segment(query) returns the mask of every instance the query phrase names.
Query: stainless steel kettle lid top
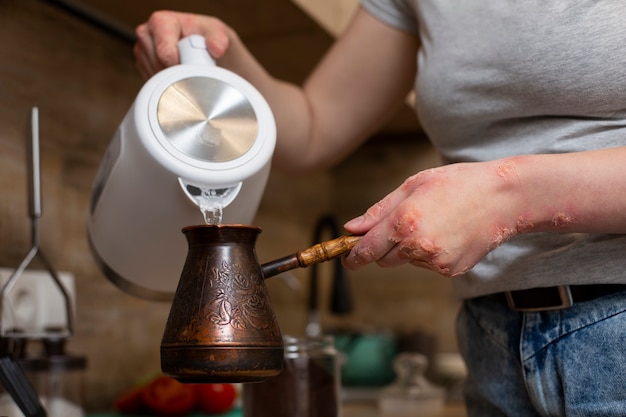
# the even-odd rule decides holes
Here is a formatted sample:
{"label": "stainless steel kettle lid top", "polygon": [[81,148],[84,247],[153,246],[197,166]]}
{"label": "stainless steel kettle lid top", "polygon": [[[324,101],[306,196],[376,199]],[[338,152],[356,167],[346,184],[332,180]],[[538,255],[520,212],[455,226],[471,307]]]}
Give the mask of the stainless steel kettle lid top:
{"label": "stainless steel kettle lid top", "polygon": [[166,140],[176,149],[189,157],[210,162],[226,162],[237,158],[249,151],[257,137],[259,129],[257,117],[249,100],[239,91],[226,82],[208,77],[190,77],[175,82],[165,89],[158,101],[157,120]]}

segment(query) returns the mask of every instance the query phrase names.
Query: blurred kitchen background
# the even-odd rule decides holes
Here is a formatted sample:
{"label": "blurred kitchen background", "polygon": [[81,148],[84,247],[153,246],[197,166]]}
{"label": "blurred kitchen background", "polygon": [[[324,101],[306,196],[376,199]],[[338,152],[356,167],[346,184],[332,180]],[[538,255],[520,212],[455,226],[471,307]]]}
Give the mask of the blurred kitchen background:
{"label": "blurred kitchen background", "polygon": [[[263,64],[275,75],[299,83],[345,25],[357,5],[357,0],[235,0],[160,0],[135,2],[116,0],[0,0],[0,268],[15,268],[31,247],[31,226],[28,214],[27,119],[33,105],[39,107],[43,211],[40,223],[40,242],[53,266],[74,276],[76,311],[75,332],[68,340],[67,351],[86,357],[84,406],[87,411],[111,409],[113,399],[138,381],[159,371],[159,345],[170,304],[146,301],[125,294],[107,280],[94,263],[88,245],[85,223],[94,176],[111,138],[143,83],[134,66],[132,43],[134,25],[146,20],[152,10],[173,9],[217,15],[235,28]],[[257,243],[257,253],[261,263],[312,245],[315,226],[322,215],[331,214],[340,224],[358,215],[415,172],[439,164],[439,160],[418,125],[408,105],[388,125],[346,161],[326,172],[299,178],[272,173],[255,222],[263,231]],[[456,353],[454,324],[458,303],[451,291],[449,279],[415,267],[384,269],[374,266],[346,273],[353,309],[345,315],[334,315],[329,310],[332,268],[321,264],[318,271],[322,331],[340,328],[371,332],[426,335],[439,354]],[[306,331],[309,271],[305,269],[266,281],[284,334],[300,335]],[[41,269],[37,261],[28,268]]]}

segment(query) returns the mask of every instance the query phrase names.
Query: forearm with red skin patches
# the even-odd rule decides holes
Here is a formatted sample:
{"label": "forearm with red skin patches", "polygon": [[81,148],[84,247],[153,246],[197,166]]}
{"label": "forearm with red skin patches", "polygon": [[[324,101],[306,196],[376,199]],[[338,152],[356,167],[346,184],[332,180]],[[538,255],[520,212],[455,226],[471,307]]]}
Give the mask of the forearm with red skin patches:
{"label": "forearm with red skin patches", "polygon": [[455,164],[421,172],[409,178],[397,189],[371,208],[362,216],[347,223],[345,228],[352,233],[365,235],[345,260],[346,266],[353,269],[373,261],[382,266],[392,266],[407,263],[425,267],[450,276],[463,274],[489,252],[518,234],[538,232],[626,233],[626,147],[603,150],[563,154],[518,156],[490,162]]}
{"label": "forearm with red skin patches", "polygon": [[523,195],[520,217],[527,225],[521,232],[531,231],[599,233],[621,234],[626,232],[626,148],[613,148],[602,150],[564,154],[528,156],[513,158]]}

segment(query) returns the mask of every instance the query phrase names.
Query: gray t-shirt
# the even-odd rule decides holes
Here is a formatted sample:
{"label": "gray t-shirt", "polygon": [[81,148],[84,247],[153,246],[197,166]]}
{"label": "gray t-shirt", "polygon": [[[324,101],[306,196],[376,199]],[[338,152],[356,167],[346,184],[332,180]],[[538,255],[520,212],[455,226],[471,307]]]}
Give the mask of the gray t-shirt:
{"label": "gray t-shirt", "polygon": [[[445,162],[486,161],[514,155],[559,153],[626,146],[626,2],[619,0],[504,1],[500,0],[362,0],[363,7],[383,22],[397,29],[417,34],[422,42],[417,58],[418,71],[415,83],[417,113],[421,124]],[[626,283],[626,236],[561,233],[531,233],[516,237],[490,253],[465,276],[453,281],[460,297],[471,297],[501,291],[566,284],[609,283]]]}

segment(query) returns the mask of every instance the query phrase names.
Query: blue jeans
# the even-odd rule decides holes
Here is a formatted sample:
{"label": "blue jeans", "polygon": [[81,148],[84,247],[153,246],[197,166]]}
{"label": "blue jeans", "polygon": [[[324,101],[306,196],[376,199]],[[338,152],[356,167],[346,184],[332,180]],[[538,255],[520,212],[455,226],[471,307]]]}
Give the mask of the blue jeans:
{"label": "blue jeans", "polygon": [[465,301],[458,318],[457,327],[460,351],[468,365],[468,376],[465,393],[469,417],[566,416],[626,416],[626,291],[575,304],[568,309],[533,313],[519,313],[510,310],[505,303],[488,296]]}

